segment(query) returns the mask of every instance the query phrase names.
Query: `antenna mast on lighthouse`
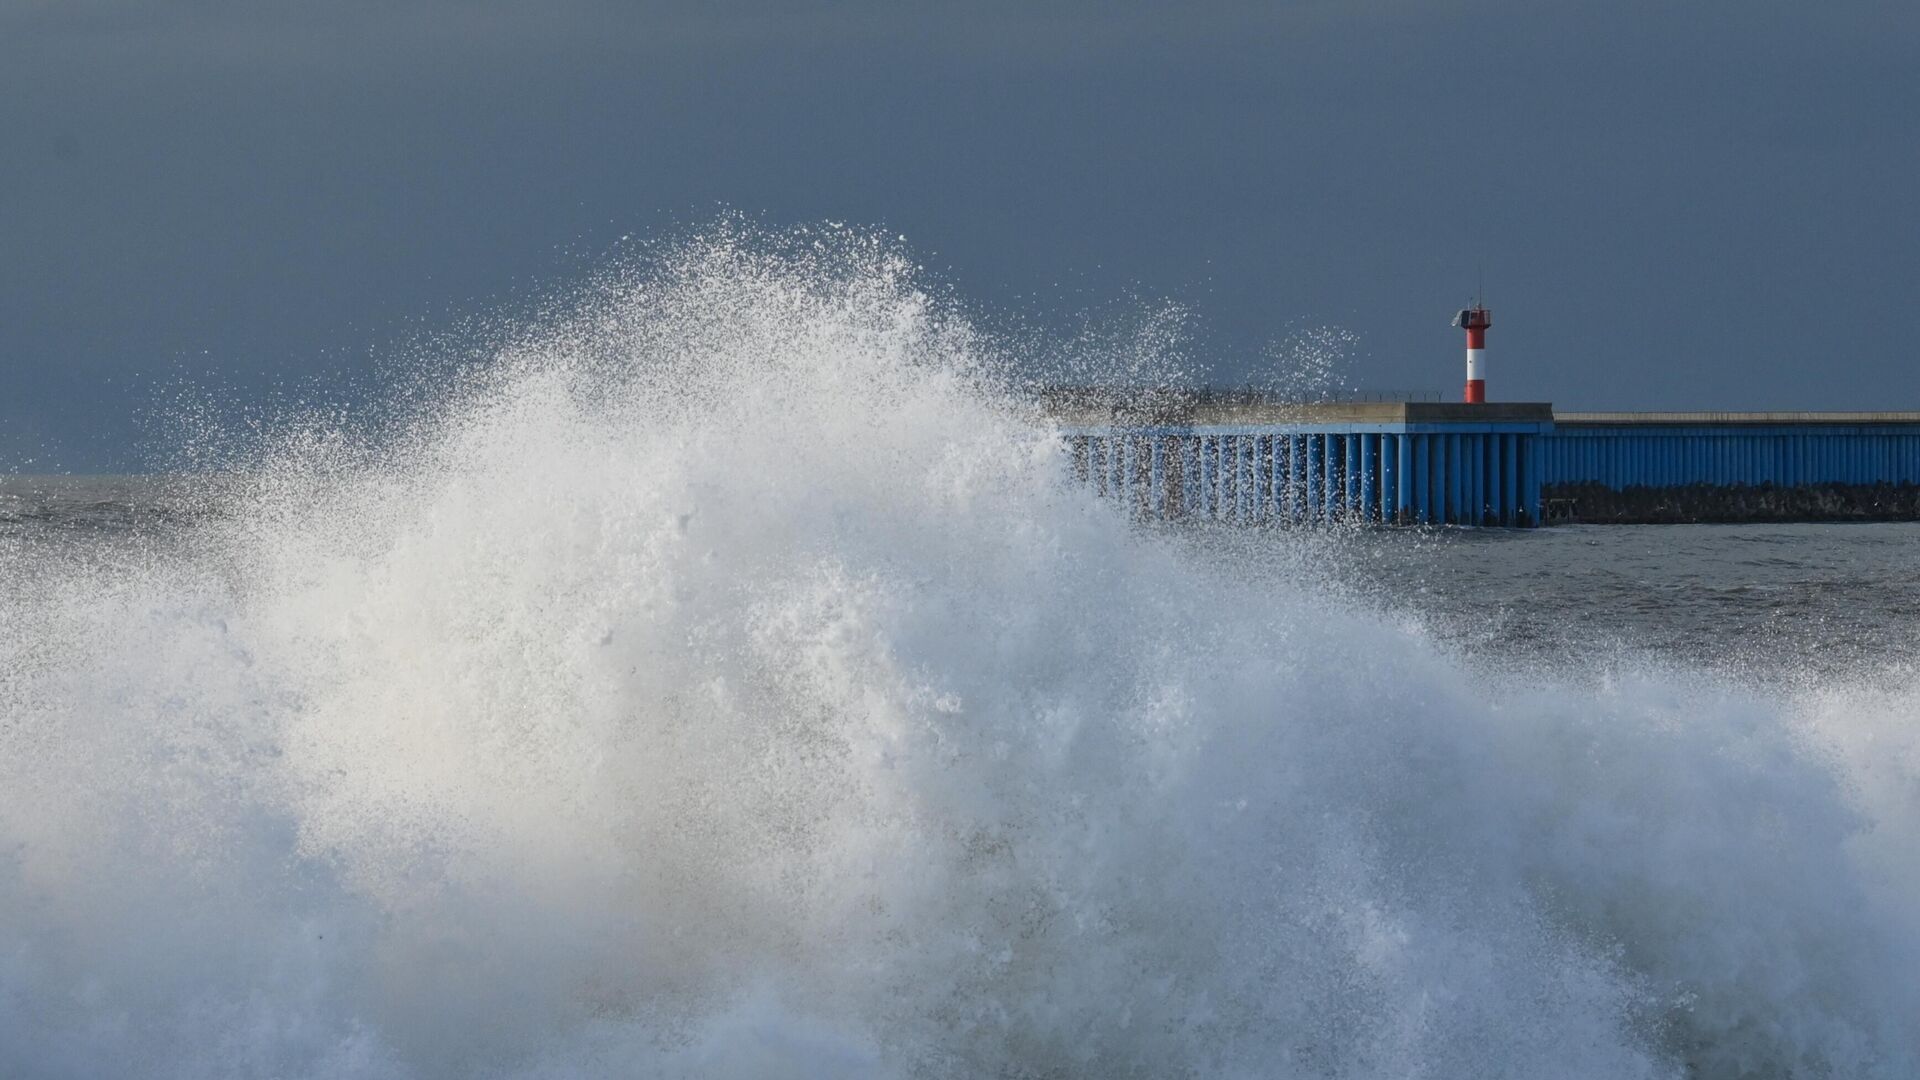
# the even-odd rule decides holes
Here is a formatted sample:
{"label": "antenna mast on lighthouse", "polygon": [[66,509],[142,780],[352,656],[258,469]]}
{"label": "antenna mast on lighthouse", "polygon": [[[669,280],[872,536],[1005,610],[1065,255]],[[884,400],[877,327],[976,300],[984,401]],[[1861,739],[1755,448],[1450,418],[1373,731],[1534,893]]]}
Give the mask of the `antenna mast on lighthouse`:
{"label": "antenna mast on lighthouse", "polygon": [[1463,401],[1476,404],[1485,402],[1485,332],[1491,324],[1491,312],[1477,299],[1473,307],[1460,310],[1453,319],[1452,325],[1466,329],[1467,379]]}

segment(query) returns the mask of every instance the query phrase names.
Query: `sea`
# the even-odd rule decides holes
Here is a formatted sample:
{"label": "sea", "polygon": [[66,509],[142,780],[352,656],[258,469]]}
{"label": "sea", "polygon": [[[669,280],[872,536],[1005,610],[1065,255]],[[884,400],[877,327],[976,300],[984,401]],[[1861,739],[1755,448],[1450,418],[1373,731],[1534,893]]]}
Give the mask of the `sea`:
{"label": "sea", "polygon": [[1564,526],[1533,530],[1240,527],[1140,522],[1083,487],[999,343],[886,245],[833,231],[798,239],[707,237],[593,283],[371,427],[322,411],[195,437],[223,459],[133,476],[8,476],[0,484],[0,1068],[6,1077],[305,1077],[1704,1078],[1912,1078],[1920,1058],[1920,525]]}

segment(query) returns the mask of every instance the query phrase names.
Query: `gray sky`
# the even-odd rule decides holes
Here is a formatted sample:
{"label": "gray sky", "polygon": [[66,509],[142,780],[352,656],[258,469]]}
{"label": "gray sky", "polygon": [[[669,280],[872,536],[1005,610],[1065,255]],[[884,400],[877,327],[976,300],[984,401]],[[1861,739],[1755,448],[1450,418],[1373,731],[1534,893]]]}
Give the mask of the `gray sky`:
{"label": "gray sky", "polygon": [[1060,3],[610,3],[0,0],[0,468],[129,468],[162,437],[138,418],[160,389],[189,377],[264,401],[277,387],[353,380],[396,341],[573,275],[619,238],[699,223],[725,206],[777,224],[835,219],[898,231],[961,293],[988,308],[1066,322],[1132,295],[1175,299],[1201,319],[1220,383],[1254,378],[1263,346],[1303,326],[1340,326],[1357,335],[1350,384],[1458,392],[1461,341],[1446,322],[1483,272],[1492,308],[1490,396],[1586,408],[1920,408],[1915,302],[1920,270],[1920,5],[1908,3],[1628,2]]}

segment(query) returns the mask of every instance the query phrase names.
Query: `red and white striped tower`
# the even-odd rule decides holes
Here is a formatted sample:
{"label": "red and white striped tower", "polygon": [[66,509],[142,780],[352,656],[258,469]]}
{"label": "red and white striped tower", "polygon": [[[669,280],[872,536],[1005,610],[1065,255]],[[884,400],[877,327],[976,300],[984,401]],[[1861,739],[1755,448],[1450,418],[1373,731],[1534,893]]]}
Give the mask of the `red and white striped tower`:
{"label": "red and white striped tower", "polygon": [[1467,377],[1464,400],[1468,403],[1485,403],[1485,332],[1491,324],[1490,311],[1477,302],[1473,308],[1459,310],[1453,321],[1454,326],[1464,328],[1466,332]]}

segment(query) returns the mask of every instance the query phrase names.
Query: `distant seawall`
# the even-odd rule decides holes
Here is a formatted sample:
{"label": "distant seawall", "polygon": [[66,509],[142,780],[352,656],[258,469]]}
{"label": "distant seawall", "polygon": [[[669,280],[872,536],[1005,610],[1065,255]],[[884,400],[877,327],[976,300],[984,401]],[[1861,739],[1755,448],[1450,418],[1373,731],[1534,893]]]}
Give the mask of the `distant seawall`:
{"label": "distant seawall", "polygon": [[1673,523],[1920,520],[1920,412],[1865,412],[1861,413],[1560,413],[1542,448],[1544,512],[1548,522]]}
{"label": "distant seawall", "polygon": [[1141,516],[1257,523],[1368,523],[1527,527],[1558,522],[1639,523],[1886,520],[1920,520],[1920,413],[1558,413],[1544,403],[1286,402],[1250,394],[1055,390],[1045,397],[1046,410],[1068,439],[1077,475],[1104,495],[1125,500]]}

